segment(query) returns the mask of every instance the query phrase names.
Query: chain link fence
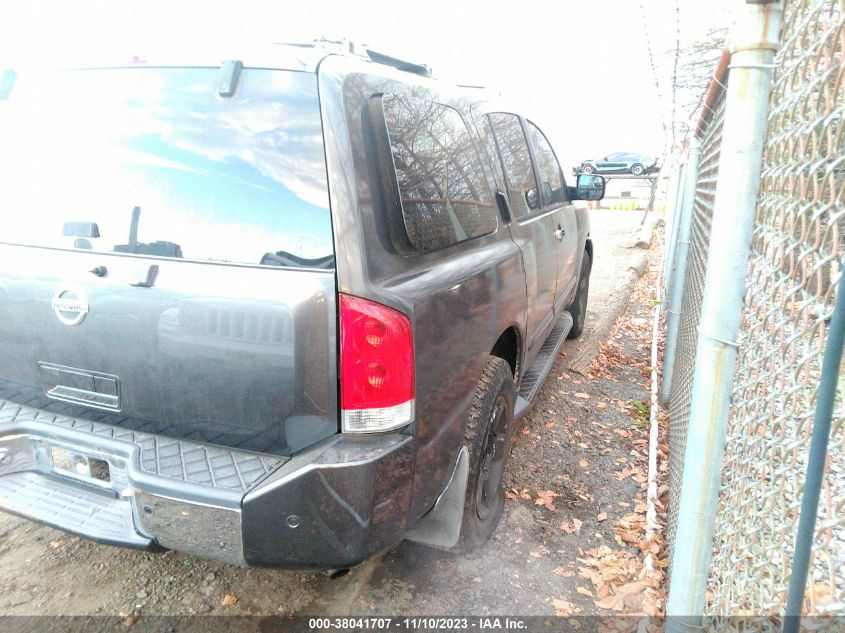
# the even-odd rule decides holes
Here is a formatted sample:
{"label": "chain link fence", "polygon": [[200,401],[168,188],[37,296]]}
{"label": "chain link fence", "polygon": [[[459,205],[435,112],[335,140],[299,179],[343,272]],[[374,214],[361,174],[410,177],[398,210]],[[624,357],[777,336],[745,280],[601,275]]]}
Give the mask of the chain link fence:
{"label": "chain link fence", "polygon": [[[717,616],[784,613],[823,353],[845,248],[845,0],[786,0],[778,52],[776,56],[759,195],[755,215],[750,259],[746,275],[746,292],[728,426],[708,583],[707,614]],[[690,238],[670,396],[670,555],[676,531],[692,388],[715,187],[718,177],[724,98],[720,98],[709,105],[713,111],[703,132]],[[845,614],[845,404],[840,383],[804,607],[806,614]]]}
{"label": "chain link fence", "polygon": [[670,481],[669,546],[671,551],[677,524],[677,511],[681,489],[688,420],[689,420],[699,321],[701,310],[716,183],[718,174],[721,142],[724,117],[724,91],[721,90],[715,102],[709,106],[711,115],[704,131],[699,166],[699,175],[693,192],[686,192],[685,195],[693,195],[692,214],[682,303],[679,316],[680,320],[674,373],[672,379],[670,408]]}

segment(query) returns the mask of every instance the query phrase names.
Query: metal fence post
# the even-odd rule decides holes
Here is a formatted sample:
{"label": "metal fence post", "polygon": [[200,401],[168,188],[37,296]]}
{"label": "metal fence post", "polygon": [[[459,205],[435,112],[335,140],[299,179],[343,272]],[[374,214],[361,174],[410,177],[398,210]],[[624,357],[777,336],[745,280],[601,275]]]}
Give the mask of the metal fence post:
{"label": "metal fence post", "polygon": [[715,192],[713,217],[697,346],[686,446],[667,609],[667,633],[699,629],[704,610],[725,439],[751,236],[760,177],[774,55],[777,46],[783,2],[744,1],[738,9],[733,33],[730,72],[727,89],[719,174]]}
{"label": "metal fence post", "polygon": [[698,177],[698,168],[701,152],[702,142],[699,137],[693,137],[690,143],[686,168],[683,201],[679,206],[675,219],[676,229],[672,232],[676,235],[672,267],[667,273],[666,293],[668,317],[664,353],[663,371],[661,380],[660,401],[665,404],[669,399],[673,374],[675,354],[679,328],[679,323],[682,306],[693,212],[694,212],[695,190]]}
{"label": "metal fence post", "polygon": [[667,187],[667,194],[666,209],[669,210],[669,223],[665,225],[666,234],[668,237],[667,242],[664,246],[664,251],[665,255],[663,264],[664,268],[663,272],[664,286],[669,280],[669,276],[673,263],[677,244],[678,224],[679,214],[682,204],[683,192],[681,188],[683,179],[681,178],[682,168],[680,164],[672,170]]}

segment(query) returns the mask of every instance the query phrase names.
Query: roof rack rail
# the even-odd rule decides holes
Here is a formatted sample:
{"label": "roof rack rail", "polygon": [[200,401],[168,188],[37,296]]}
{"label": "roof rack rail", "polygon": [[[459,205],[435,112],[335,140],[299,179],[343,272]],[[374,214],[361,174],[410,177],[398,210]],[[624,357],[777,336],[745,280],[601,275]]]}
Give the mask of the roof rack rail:
{"label": "roof rack rail", "polygon": [[323,48],[337,54],[359,57],[380,64],[387,65],[402,71],[411,73],[426,77],[432,77],[431,68],[427,65],[408,61],[374,50],[364,43],[357,43],[344,39],[331,39],[323,37],[315,38],[311,43],[299,42],[283,42],[287,45],[301,47]]}

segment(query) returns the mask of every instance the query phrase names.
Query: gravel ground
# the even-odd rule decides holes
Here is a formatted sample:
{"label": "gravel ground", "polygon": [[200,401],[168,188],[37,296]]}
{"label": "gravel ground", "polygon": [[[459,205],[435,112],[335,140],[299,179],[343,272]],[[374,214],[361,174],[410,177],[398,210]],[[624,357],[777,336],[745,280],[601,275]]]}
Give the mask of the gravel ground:
{"label": "gravel ground", "polygon": [[[228,614],[451,614],[468,611],[479,614],[555,615],[554,599],[566,599],[587,614],[598,612],[592,599],[576,590],[586,582],[577,578],[576,559],[584,550],[604,543],[614,546],[613,517],[631,511],[642,485],[629,478],[619,481],[612,475],[631,454],[631,441],[614,432],[637,423],[618,403],[648,400],[642,362],[647,365],[649,340],[624,341],[622,354],[630,360],[614,368],[612,375],[592,379],[568,373],[567,359],[579,352],[578,342],[568,342],[517,438],[505,478],[511,499],[491,545],[480,554],[460,558],[407,542],[378,559],[366,562],[341,579],[331,581],[325,573],[236,568],[173,552],[152,554],[103,546],[2,513],[0,522],[0,615],[82,615],[223,613]],[[627,296],[618,296],[618,277],[642,251],[627,248],[639,228],[640,212],[592,211],[595,257],[586,330]],[[575,518],[582,522],[579,531],[568,534],[560,525]],[[648,320],[648,306],[632,306],[635,319]],[[550,491],[549,504],[537,505],[537,500]]]}

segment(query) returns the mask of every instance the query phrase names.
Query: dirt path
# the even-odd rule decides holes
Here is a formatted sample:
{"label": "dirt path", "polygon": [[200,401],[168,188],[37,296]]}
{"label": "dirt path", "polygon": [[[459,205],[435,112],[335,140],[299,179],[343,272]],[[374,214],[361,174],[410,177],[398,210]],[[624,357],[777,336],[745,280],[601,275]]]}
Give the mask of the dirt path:
{"label": "dirt path", "polygon": [[[594,600],[577,589],[595,590],[587,579],[579,578],[575,559],[603,544],[618,549],[614,519],[634,510],[641,484],[631,475],[616,479],[633,459],[631,434],[639,431],[635,403],[648,401],[643,370],[648,358],[648,336],[621,344],[613,361],[600,357],[599,363],[615,364],[610,373],[586,377],[570,372],[567,362],[580,348],[568,343],[517,439],[506,475],[509,498],[503,520],[490,546],[474,557],[456,557],[407,542],[378,560],[366,562],[341,580],[330,581],[325,574],[230,567],[177,553],[151,554],[102,546],[0,513],[0,614],[191,614],[195,613],[264,614],[373,613],[432,614],[466,612],[552,615],[565,609],[564,603],[585,613],[597,613]],[[592,220],[595,255],[586,332],[628,296],[619,297],[619,276],[643,251],[624,248],[635,237],[641,215],[633,212],[593,211]],[[221,606],[227,594],[238,599],[233,605]]]}

